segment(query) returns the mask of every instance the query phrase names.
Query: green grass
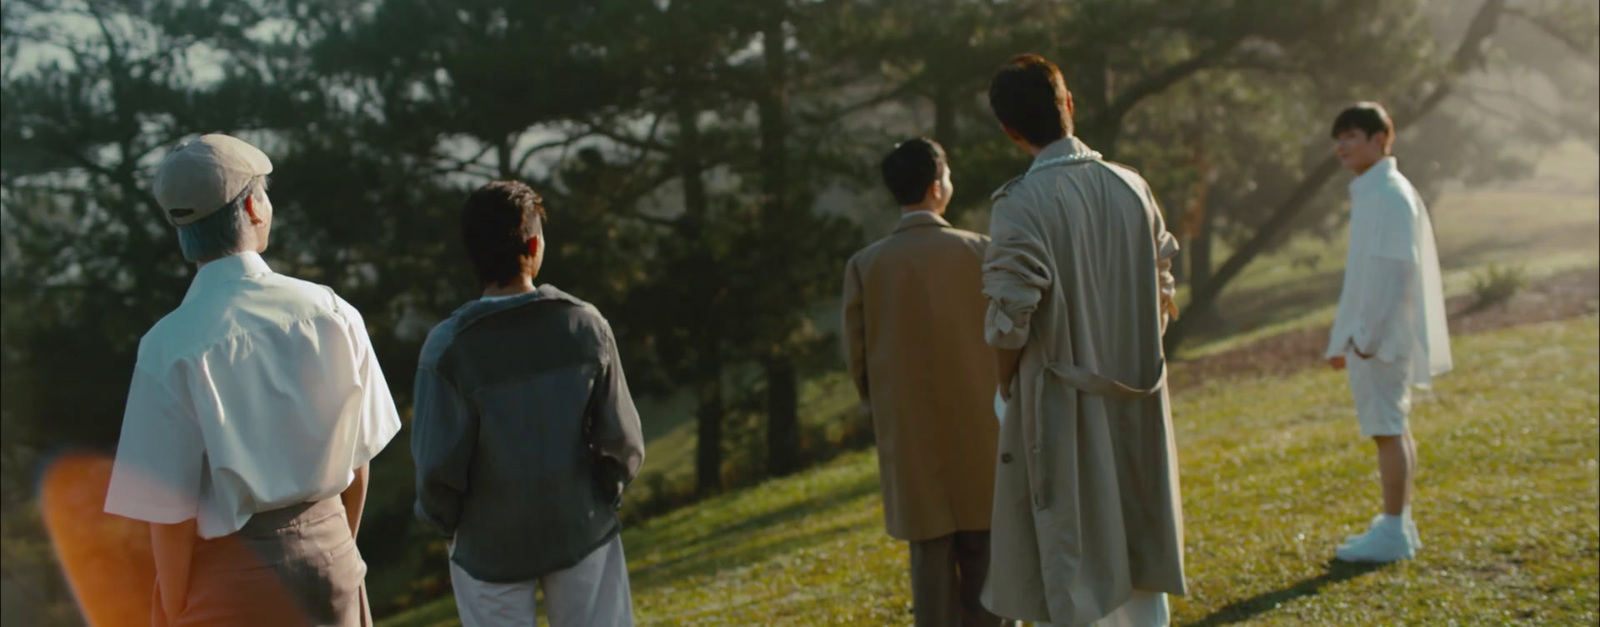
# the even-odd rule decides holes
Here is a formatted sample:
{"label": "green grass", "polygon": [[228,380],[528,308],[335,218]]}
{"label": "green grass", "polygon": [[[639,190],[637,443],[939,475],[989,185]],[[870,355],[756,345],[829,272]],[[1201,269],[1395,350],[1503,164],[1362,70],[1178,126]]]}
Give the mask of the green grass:
{"label": "green grass", "polygon": [[[1423,560],[1374,572],[1323,568],[1333,542],[1365,521],[1377,497],[1370,447],[1360,447],[1341,378],[1331,373],[1305,373],[1286,380],[1242,381],[1185,391],[1175,400],[1182,443],[1193,594],[1174,605],[1180,623],[1221,624],[1241,617],[1292,623],[1336,622],[1338,604],[1381,606],[1386,581],[1401,588],[1412,613],[1440,602],[1440,617],[1467,616],[1466,622],[1490,622],[1478,610],[1529,611],[1527,599],[1548,593],[1560,611],[1552,617],[1594,616],[1595,606],[1595,337],[1568,323],[1460,339],[1456,350],[1462,370],[1441,382],[1438,402],[1420,405],[1415,416],[1426,471],[1418,516],[1440,522],[1509,497],[1514,510],[1532,502],[1563,501],[1546,523],[1569,522],[1560,532],[1533,530],[1526,537],[1573,536],[1564,555],[1554,546],[1531,558],[1520,557],[1516,522],[1473,514],[1454,527],[1434,523]],[[904,547],[882,536],[874,456],[868,451],[848,455],[813,471],[675,511],[630,529],[626,537],[641,622],[731,624],[832,622],[858,624],[908,622]],[[1453,189],[1432,208],[1449,295],[1470,293],[1471,275],[1492,264],[1523,267],[1532,280],[1600,265],[1600,201],[1594,193],[1596,155],[1584,146],[1566,146],[1532,181],[1495,189]],[[1183,357],[1200,357],[1282,333],[1331,323],[1342,274],[1344,234],[1328,239],[1300,238],[1252,263],[1218,303],[1222,324],[1185,346]],[[647,498],[656,486],[680,490],[692,484],[695,441],[692,399],[640,399],[649,452],[644,475],[630,490],[631,498]],[[800,415],[806,432],[832,439],[856,405],[848,379],[836,371],[802,382]],[[1525,455],[1523,427],[1568,440],[1531,442],[1547,456],[1569,455],[1577,475],[1533,474],[1494,455]],[[453,608],[446,599],[386,622],[395,625],[455,625]],[[1539,394],[1500,383],[1524,381],[1534,371],[1585,383],[1574,391],[1531,379]],[[1544,349],[1544,336],[1567,343],[1554,355],[1565,371],[1517,352]],[[1359,616],[1353,622],[1441,622],[1405,612]],[[823,330],[837,327],[835,308],[822,307],[816,322]],[[1255,535],[1242,544],[1224,532],[1243,529]],[[1428,503],[1428,493],[1449,494],[1449,502]],[[1561,428],[1540,430],[1536,420],[1556,421]],[[1528,399],[1530,410],[1512,411],[1517,398]],[[729,459],[751,453],[730,443]]]}
{"label": "green grass", "polygon": [[[1341,375],[1316,369],[1284,378],[1239,380],[1180,391],[1174,400],[1185,506],[1190,596],[1173,600],[1174,624],[1407,624],[1596,623],[1600,583],[1600,469],[1597,465],[1600,400],[1600,335],[1595,317],[1456,338],[1457,371],[1441,378],[1431,399],[1419,403],[1412,416],[1420,454],[1419,494],[1414,508],[1426,547],[1415,561],[1373,569],[1327,563],[1341,537],[1359,530],[1379,504],[1372,447],[1361,440]],[[811,471],[734,493],[650,520],[625,531],[638,619],[643,624],[909,624],[906,546],[884,535],[873,451],[849,454]],[[456,625],[452,602],[447,599],[383,622],[386,627]]]}
{"label": "green grass", "polygon": [[[1543,172],[1535,188],[1453,190],[1443,195],[1434,211],[1447,295],[1470,294],[1473,274],[1493,264],[1521,266],[1532,280],[1600,265],[1600,198],[1587,191],[1572,191],[1584,168],[1594,165],[1595,155],[1579,150],[1563,159],[1551,159],[1550,164],[1577,171]],[[1218,303],[1219,324],[1184,346],[1181,358],[1196,358],[1232,349],[1284,332],[1332,323],[1341,282],[1346,238],[1343,232],[1328,240],[1308,237],[1298,239],[1251,264]],[[640,400],[649,451],[643,479],[633,488],[638,496],[647,499],[658,484],[682,490],[693,484],[693,463],[696,440],[692,399],[683,394],[666,400]],[[853,405],[848,380],[839,373],[831,373],[803,383],[800,413],[803,426],[830,429]],[[818,328],[833,330],[837,325],[835,307],[821,308]],[[1219,260],[1229,254],[1225,246],[1216,252]],[[1180,289],[1180,303],[1188,297]]]}

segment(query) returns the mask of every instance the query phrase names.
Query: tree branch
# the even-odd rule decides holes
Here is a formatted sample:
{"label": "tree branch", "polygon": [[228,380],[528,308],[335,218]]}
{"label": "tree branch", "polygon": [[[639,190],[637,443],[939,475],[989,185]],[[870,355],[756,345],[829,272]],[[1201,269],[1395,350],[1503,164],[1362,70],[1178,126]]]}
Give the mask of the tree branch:
{"label": "tree branch", "polygon": [[[480,161],[495,146],[485,143],[480,151],[472,157],[464,160],[448,156],[440,153],[435,148],[434,158],[438,161],[442,162],[443,166],[433,166],[428,168],[438,173],[466,173],[486,176],[493,178],[497,172],[487,166],[483,165]],[[471,168],[484,168],[482,170],[472,172]]]}
{"label": "tree branch", "polygon": [[1114,122],[1120,119],[1142,100],[1159,93],[1199,71],[1215,65],[1220,60],[1233,52],[1244,39],[1242,35],[1225,40],[1185,60],[1172,65],[1139,81],[1116,94],[1108,106],[1099,116],[1101,125]]}
{"label": "tree branch", "polygon": [[[1224,287],[1258,256],[1270,246],[1297,217],[1326,181],[1338,171],[1339,162],[1336,156],[1330,154],[1318,163],[1246,243],[1237,249],[1205,285],[1195,286],[1187,308],[1191,310],[1204,310],[1214,303]],[[1481,66],[1485,41],[1494,33],[1505,8],[1505,0],[1486,0],[1472,21],[1449,65],[1449,73],[1441,84],[1415,106],[1394,117],[1400,128],[1430,113],[1452,92],[1455,82],[1460,75]],[[1191,331],[1199,316],[1190,315],[1179,319],[1168,328],[1164,343],[1167,354],[1172,355]]]}
{"label": "tree branch", "polygon": [[591,136],[589,133],[580,132],[562,139],[541,143],[526,149],[517,161],[515,171],[519,174],[523,172],[529,161],[535,154],[551,148],[568,147],[575,143]]}
{"label": "tree branch", "polygon": [[1590,66],[1600,65],[1595,56],[1595,49],[1592,41],[1588,42],[1581,41],[1572,34],[1551,21],[1549,17],[1535,14],[1525,9],[1517,7],[1509,7],[1504,10],[1507,15],[1518,17],[1570,49],[1583,61]]}
{"label": "tree branch", "polygon": [[673,152],[673,148],[655,141],[652,136],[642,140],[606,129],[594,123],[587,123],[586,133],[601,136],[621,144],[643,150],[669,154]]}

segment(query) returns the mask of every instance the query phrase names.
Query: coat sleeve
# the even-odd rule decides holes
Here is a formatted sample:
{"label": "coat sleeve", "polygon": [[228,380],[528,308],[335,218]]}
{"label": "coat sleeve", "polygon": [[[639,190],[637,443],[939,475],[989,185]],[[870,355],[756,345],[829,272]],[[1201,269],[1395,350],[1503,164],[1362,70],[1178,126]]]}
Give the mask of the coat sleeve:
{"label": "coat sleeve", "polygon": [[1179,245],[1176,238],[1167,230],[1161,210],[1151,195],[1149,197],[1152,227],[1157,255],[1158,286],[1159,292],[1159,304],[1161,311],[1161,326],[1163,334],[1169,321],[1179,319],[1179,313],[1175,298],[1177,285],[1172,269],[1173,260],[1179,252]]}
{"label": "coat sleeve", "polygon": [[844,289],[842,319],[843,323],[843,341],[848,373],[858,392],[858,398],[863,402],[869,402],[869,390],[866,367],[866,337],[862,282],[856,261],[853,257],[847,264],[844,280]]}
{"label": "coat sleeve", "polygon": [[1395,320],[1416,305],[1416,240],[1412,209],[1406,199],[1397,192],[1380,209],[1377,231],[1369,255],[1358,318],[1351,340],[1361,354],[1375,355],[1381,350],[1393,357],[1407,338],[1394,336],[1406,330],[1395,325]]}
{"label": "coat sleeve", "polygon": [[991,346],[1001,349],[1020,349],[1027,343],[1033,313],[1054,281],[1048,255],[1036,226],[1017,202],[1015,195],[1000,197],[994,205],[990,227],[990,241],[987,248],[983,272],[984,293],[989,302],[985,320],[985,339]]}
{"label": "coat sleeve", "polygon": [[469,487],[469,472],[478,433],[478,417],[453,384],[430,363],[418,367],[414,389],[414,414],[411,448],[415,462],[417,499],[414,507],[416,516],[445,535],[453,535],[459,521],[462,500]]}
{"label": "coat sleeve", "polygon": [[620,506],[622,489],[639,474],[645,455],[644,440],[639,416],[627,384],[623,367],[613,334],[608,324],[601,321],[602,359],[592,390],[589,405],[589,443],[598,458],[596,468],[596,481],[603,490],[614,499],[613,506]]}

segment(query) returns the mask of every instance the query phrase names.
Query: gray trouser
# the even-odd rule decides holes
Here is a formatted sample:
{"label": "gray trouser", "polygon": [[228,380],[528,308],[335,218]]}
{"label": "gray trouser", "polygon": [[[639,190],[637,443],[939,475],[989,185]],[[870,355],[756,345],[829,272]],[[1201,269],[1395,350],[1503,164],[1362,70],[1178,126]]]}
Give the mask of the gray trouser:
{"label": "gray trouser", "polygon": [[451,562],[451,577],[458,611],[463,627],[534,627],[536,623],[536,588],[543,587],[551,627],[630,627],[633,623],[631,592],[620,533],[570,568],[546,575],[538,580],[505,584],[480,582]]}
{"label": "gray trouser", "polygon": [[911,542],[910,550],[913,606],[916,627],[957,627],[997,626],[1005,624],[1002,619],[986,610],[979,601],[989,563],[989,531],[961,531],[926,541]]}
{"label": "gray trouser", "polygon": [[[208,626],[363,627],[372,623],[363,585],[367,568],[357,549],[342,502],[337,497],[326,500],[255,514],[238,533],[197,543],[192,556],[188,590],[183,611],[170,624],[174,627]],[[153,612],[155,626],[169,625],[160,606],[158,589]]]}

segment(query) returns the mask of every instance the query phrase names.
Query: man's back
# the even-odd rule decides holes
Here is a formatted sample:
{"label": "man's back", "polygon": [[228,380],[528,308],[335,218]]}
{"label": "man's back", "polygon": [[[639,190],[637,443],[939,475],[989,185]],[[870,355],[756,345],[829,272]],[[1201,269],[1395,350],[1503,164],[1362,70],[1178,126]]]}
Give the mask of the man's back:
{"label": "man's back", "polygon": [[982,259],[988,239],[982,235],[955,229],[938,217],[914,214],[902,219],[894,233],[853,256],[846,273],[846,338],[852,376],[871,409],[879,446],[887,525],[891,536],[914,541],[988,527],[997,428],[991,412],[995,371],[993,355],[983,341]]}
{"label": "man's back", "polygon": [[[1183,593],[1182,526],[1175,447],[1164,380],[1164,359],[1161,345],[1163,292],[1170,283],[1163,262],[1177,251],[1143,180],[1129,169],[1095,159],[1088,148],[1070,136],[1042,150],[1031,172],[996,193],[984,282],[991,303],[985,330],[987,341],[997,348],[1022,351],[1002,427],[993,530],[995,564],[986,593],[997,614],[1031,620],[1078,624],[1098,619],[1127,601],[1130,591]],[[1040,551],[1045,542],[1059,542],[1054,549]]]}
{"label": "man's back", "polygon": [[[124,515],[143,514],[160,517],[157,510],[187,507],[165,502],[172,497],[198,504],[198,532],[211,539],[239,531],[254,513],[329,498],[351,485],[351,469],[367,464],[399,430],[400,424],[358,312],[326,287],[271,272],[259,255],[248,252],[211,262],[199,270],[182,304],[156,324],[141,340],[128,411],[137,416],[172,415],[182,421],[169,430],[146,426],[125,430],[121,447],[136,466],[122,466],[114,477],[108,511]],[[148,489],[122,490],[153,479],[168,483],[166,489],[152,495]],[[164,447],[160,455],[139,452]]]}
{"label": "man's back", "polygon": [[489,582],[527,581],[572,565],[616,535],[618,527],[609,486],[632,477],[644,455],[637,414],[628,395],[608,323],[593,307],[548,286],[526,295],[468,303],[430,333],[419,364],[416,433],[412,436],[419,472],[419,507],[425,517],[455,537],[454,560],[476,579]]}
{"label": "man's back", "polygon": [[1062,349],[1050,353],[1050,360],[1074,363],[1114,379],[1136,383],[1154,376],[1161,363],[1160,340],[1162,328],[1158,263],[1158,238],[1165,234],[1160,217],[1140,195],[1150,193],[1141,177],[1122,166],[1099,161],[1039,168],[1005,190],[994,206],[994,234],[997,244],[988,260],[989,265],[1021,268],[1028,279],[1049,289],[1007,290],[1007,280],[998,280],[991,291],[1001,311],[1017,325],[1030,324],[1021,318],[1030,316],[1034,332],[1065,340]]}

